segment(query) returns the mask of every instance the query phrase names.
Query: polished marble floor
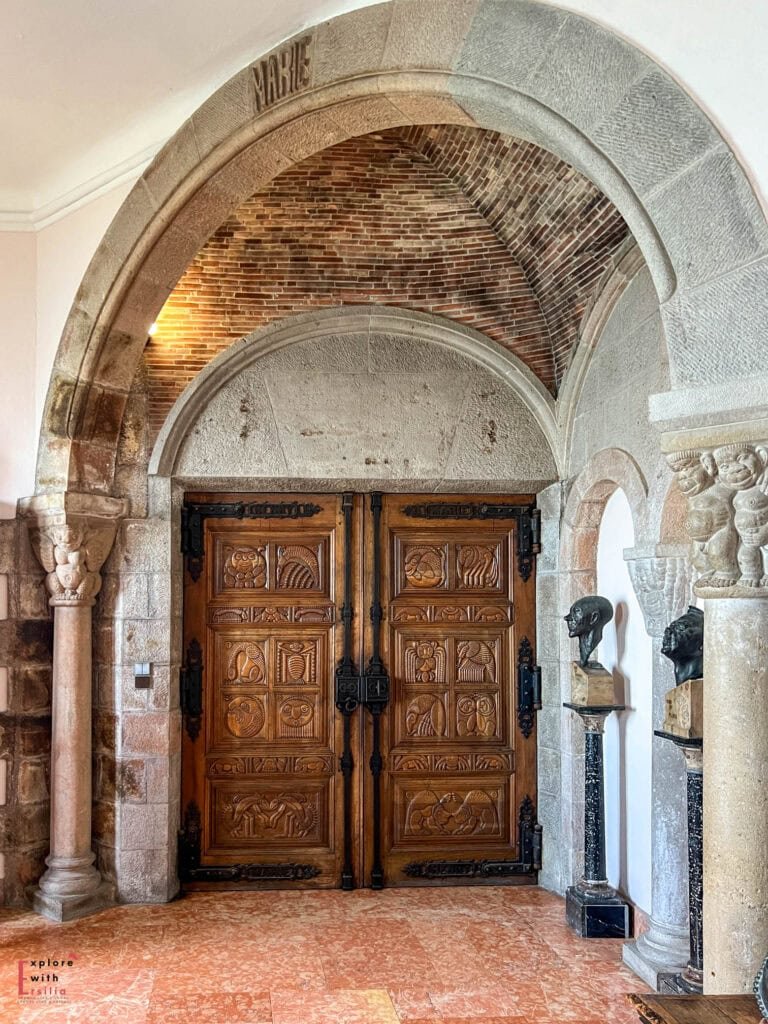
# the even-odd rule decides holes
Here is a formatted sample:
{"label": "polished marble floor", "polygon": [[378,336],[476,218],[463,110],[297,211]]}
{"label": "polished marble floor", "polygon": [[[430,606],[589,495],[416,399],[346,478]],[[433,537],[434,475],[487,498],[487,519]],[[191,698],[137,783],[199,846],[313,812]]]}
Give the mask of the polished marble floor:
{"label": "polished marble floor", "polygon": [[[0,1021],[93,1024],[108,1020],[129,1024],[479,1024],[553,1024],[559,1022],[637,1024],[623,995],[647,989],[621,962],[621,940],[579,940],[564,926],[564,901],[538,888],[486,887],[342,892],[300,892],[193,894],[168,905],[120,906],[79,922],[56,925],[25,911],[0,911]],[[18,998],[19,988],[39,993]]]}

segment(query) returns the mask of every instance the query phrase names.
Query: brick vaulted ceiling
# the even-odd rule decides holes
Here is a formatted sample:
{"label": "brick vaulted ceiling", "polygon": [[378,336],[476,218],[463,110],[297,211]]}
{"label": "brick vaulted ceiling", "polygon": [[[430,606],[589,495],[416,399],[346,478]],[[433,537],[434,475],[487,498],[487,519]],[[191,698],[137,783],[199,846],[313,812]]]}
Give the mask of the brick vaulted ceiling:
{"label": "brick vaulted ceiling", "polygon": [[156,433],[175,399],[201,368],[229,344],[269,322],[315,307],[374,302],[436,313],[478,329],[519,356],[555,395],[561,384],[586,310],[601,278],[622,253],[630,232],[617,210],[590,181],[558,158],[534,144],[469,127],[427,126],[391,130],[354,139],[328,148],[283,173],[239,207],[205,244],[178,283],[159,316],[157,333],[145,351],[152,427]]}

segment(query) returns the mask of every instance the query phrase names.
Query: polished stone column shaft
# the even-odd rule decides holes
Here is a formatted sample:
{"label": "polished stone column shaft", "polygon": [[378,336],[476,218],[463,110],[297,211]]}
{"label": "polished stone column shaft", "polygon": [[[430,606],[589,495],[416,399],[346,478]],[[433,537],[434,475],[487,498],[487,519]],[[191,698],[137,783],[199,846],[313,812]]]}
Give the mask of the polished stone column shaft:
{"label": "polished stone column shaft", "polygon": [[683,746],[686,762],[688,822],[689,916],[690,958],[686,969],[683,973],[683,978],[692,988],[701,990],[703,975],[703,791],[703,756],[701,747]]}
{"label": "polished stone column shaft", "polygon": [[68,493],[36,496],[21,503],[22,514],[28,517],[31,543],[47,574],[46,587],[54,613],[54,639],[52,685],[51,815],[50,852],[46,859],[47,869],[31,894],[34,910],[59,922],[81,917],[103,907],[113,899],[112,886],[104,882],[94,864],[91,831],[92,785],[91,713],[92,701],[92,618],[95,599],[101,587],[100,570],[114,542],[118,521],[125,511],[125,501],[97,495]]}
{"label": "polished stone column shaft", "polygon": [[605,816],[603,738],[604,725],[607,714],[583,716],[585,727],[585,798],[584,821],[585,856],[584,879],[585,886],[591,887],[607,885],[605,841]]}
{"label": "polished stone column shaft", "polygon": [[750,991],[758,969],[768,949],[768,598],[705,599],[704,662],[704,772],[707,782],[704,794],[704,948],[704,990],[706,994],[730,994]]}

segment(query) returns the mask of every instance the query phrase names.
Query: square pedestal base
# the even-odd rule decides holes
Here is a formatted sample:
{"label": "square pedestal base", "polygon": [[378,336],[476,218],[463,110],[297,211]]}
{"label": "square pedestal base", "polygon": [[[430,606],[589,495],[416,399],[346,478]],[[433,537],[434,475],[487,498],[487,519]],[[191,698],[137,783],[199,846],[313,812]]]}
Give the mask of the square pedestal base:
{"label": "square pedestal base", "polygon": [[36,886],[28,890],[33,910],[42,916],[57,922],[63,922],[75,920],[95,913],[115,904],[115,893],[113,883],[103,882],[96,891],[88,895],[78,896],[57,897],[44,893]]}
{"label": "square pedestal base", "polygon": [[665,995],[696,995],[701,996],[703,991],[702,986],[688,982],[682,973],[663,973],[659,975],[658,984],[658,993]]}
{"label": "square pedestal base", "polygon": [[584,938],[627,938],[631,935],[630,906],[611,890],[607,890],[605,894],[593,896],[583,892],[573,885],[566,890],[566,921],[574,932]]}

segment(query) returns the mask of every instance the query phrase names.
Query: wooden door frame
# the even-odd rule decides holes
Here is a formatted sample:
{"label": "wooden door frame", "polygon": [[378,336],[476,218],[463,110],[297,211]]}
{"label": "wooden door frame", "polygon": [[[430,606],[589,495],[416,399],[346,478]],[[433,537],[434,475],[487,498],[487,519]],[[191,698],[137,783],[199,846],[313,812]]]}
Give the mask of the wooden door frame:
{"label": "wooden door frame", "polygon": [[[430,492],[406,493],[395,491],[386,493],[386,499],[401,499],[413,507],[462,507],[459,519],[467,519],[471,509],[480,518],[493,518],[493,509],[499,507],[499,497],[520,516],[516,533],[524,515],[528,516],[526,527],[529,538],[527,548],[518,550],[519,557],[526,560],[530,574],[530,584],[521,595],[530,607],[530,642],[535,651],[535,556],[538,551],[538,512],[535,507],[536,496],[480,494],[436,495]],[[371,744],[371,714],[360,705],[351,720],[353,748],[360,754],[352,780],[354,817],[364,826],[353,829],[352,842],[353,873],[357,888],[369,885],[371,877],[370,807],[371,803],[372,778],[368,763]],[[376,492],[356,492],[352,495],[353,509],[352,545],[349,552],[355,590],[353,626],[359,673],[363,674],[367,657],[372,648],[372,626],[369,613],[373,599],[361,566],[371,564],[373,536],[371,530],[363,531],[364,506]],[[218,492],[190,490],[183,493],[183,503],[218,504],[251,502],[296,503],[295,492]],[[525,782],[530,808],[528,841],[534,845],[528,852],[536,871],[540,868],[541,838],[540,828],[535,822],[537,787],[536,758],[532,761],[532,777]],[[187,549],[186,558],[194,557],[194,542],[189,539],[190,522],[187,514],[182,529]],[[342,492],[308,492],[301,495],[302,499],[329,497],[339,498]],[[336,637],[336,665],[341,660],[341,630]],[[187,767],[183,765],[181,774],[182,792]],[[340,608],[342,598],[339,592],[334,600]],[[184,622],[186,626],[187,609],[185,600],[183,608]],[[533,723],[535,744],[535,715],[531,715]],[[423,879],[412,884],[426,884]],[[536,880],[529,877],[517,881]],[[221,888],[220,884],[214,883],[212,887]]]}

